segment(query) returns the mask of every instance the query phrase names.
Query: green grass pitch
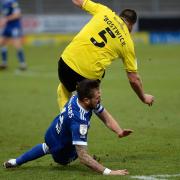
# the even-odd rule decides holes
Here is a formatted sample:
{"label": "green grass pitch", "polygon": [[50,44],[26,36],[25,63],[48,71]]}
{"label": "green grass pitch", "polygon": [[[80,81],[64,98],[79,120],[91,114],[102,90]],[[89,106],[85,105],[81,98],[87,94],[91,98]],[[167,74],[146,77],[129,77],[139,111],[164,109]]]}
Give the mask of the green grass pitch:
{"label": "green grass pitch", "polygon": [[[86,167],[80,164],[78,160],[67,166],[60,166],[53,162],[50,156],[47,156],[32,162],[27,163],[19,168],[7,170],[2,167],[0,169],[0,180],[24,180],[29,179],[33,180],[68,179],[72,180],[87,179],[132,179],[131,176],[146,175],[180,174],[180,49],[179,45],[137,45],[136,49],[138,61],[139,72],[142,78],[145,92],[155,95],[155,102],[153,106],[149,107],[140,101],[130,87],[121,61],[115,61],[107,70],[106,75],[102,83],[102,101],[104,105],[113,115],[118,121],[122,127],[134,129],[134,133],[127,138],[118,139],[115,134],[109,131],[94,115],[91,122],[91,127],[89,131],[89,150],[90,154],[100,157],[102,163],[107,167],[113,169],[128,169],[131,174],[125,177],[105,177],[95,173]],[[0,73],[0,161],[1,165],[7,159],[16,157],[38,143],[43,142],[44,132],[52,120],[58,112],[58,108],[56,98],[56,89],[58,84],[57,67],[57,62],[60,55],[67,43],[62,43],[58,45],[36,47],[26,46],[25,51],[29,69],[25,72],[20,72],[16,69],[18,65],[14,49],[10,48],[9,59],[9,70]],[[172,177],[166,179],[179,179],[180,177]]]}

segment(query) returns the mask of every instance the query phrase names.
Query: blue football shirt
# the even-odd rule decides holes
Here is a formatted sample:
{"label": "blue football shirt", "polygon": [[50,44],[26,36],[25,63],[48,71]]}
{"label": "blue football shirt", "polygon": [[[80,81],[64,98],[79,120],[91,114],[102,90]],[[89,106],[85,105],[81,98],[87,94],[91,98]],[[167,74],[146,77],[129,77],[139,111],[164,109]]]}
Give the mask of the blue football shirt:
{"label": "blue football shirt", "polygon": [[[12,14],[21,12],[19,5],[17,1],[18,0],[1,0],[2,6],[2,14],[5,16],[13,15]],[[19,19],[15,19],[15,20],[8,21],[6,26],[9,27],[19,27],[21,26],[20,19],[19,17]]]}
{"label": "blue football shirt", "polygon": [[71,97],[71,98],[65,106],[61,113],[56,117],[46,132],[45,137],[45,141],[49,147],[51,153],[59,151],[67,147],[70,147],[74,148],[74,145],[87,145],[87,140],[88,130],[90,126],[90,119],[94,110],[95,113],[101,113],[104,109],[103,105],[98,104],[96,108],[96,109],[88,111],[83,108],[78,102],[78,98],[77,95],[75,95]]}

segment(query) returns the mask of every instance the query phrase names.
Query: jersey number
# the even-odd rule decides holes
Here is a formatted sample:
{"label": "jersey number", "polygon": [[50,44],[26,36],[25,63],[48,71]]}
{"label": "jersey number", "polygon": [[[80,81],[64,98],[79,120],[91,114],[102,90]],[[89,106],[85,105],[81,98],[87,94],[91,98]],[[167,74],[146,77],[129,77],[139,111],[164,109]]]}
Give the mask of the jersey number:
{"label": "jersey number", "polygon": [[98,33],[100,37],[101,37],[103,41],[99,42],[98,42],[92,37],[90,40],[94,45],[101,48],[104,47],[107,42],[106,33],[107,33],[112,37],[110,38],[115,38],[116,37],[112,31],[111,31],[109,27],[108,27],[106,28],[104,29],[106,30],[103,30]]}

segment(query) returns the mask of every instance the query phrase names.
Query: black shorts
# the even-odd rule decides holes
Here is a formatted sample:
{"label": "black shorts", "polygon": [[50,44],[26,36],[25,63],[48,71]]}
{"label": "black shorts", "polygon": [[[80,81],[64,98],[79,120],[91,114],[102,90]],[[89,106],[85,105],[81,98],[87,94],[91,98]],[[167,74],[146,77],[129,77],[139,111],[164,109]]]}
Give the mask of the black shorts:
{"label": "black shorts", "polygon": [[60,58],[60,60],[58,62],[58,73],[59,79],[61,82],[66,88],[69,92],[72,92],[76,90],[76,87],[77,83],[85,79],[86,79],[86,78],[80,75],[73,70],[64,62],[62,58]]}

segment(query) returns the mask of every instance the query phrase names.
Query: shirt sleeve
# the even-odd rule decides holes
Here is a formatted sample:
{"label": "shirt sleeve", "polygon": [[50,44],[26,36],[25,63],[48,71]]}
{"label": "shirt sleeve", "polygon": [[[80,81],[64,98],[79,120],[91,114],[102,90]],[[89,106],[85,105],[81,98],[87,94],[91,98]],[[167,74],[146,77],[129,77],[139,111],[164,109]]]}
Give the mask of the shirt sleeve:
{"label": "shirt sleeve", "polygon": [[71,129],[72,133],[72,144],[75,145],[87,145],[87,140],[88,128],[88,124],[86,123],[87,122],[79,119],[73,118],[72,121]]}
{"label": "shirt sleeve", "polygon": [[86,11],[92,15],[94,15],[101,11],[102,11],[107,8],[107,7],[101,4],[93,2],[94,1],[88,0],[84,0],[82,7],[82,9]]}
{"label": "shirt sleeve", "polygon": [[94,113],[99,114],[104,110],[104,107],[100,104],[98,104],[96,108],[95,110],[94,108]]}
{"label": "shirt sleeve", "polygon": [[135,55],[134,46],[132,42],[130,43],[125,45],[125,47],[123,47],[123,63],[125,67],[125,70],[128,72],[137,72],[138,67],[137,66],[137,60]]}

